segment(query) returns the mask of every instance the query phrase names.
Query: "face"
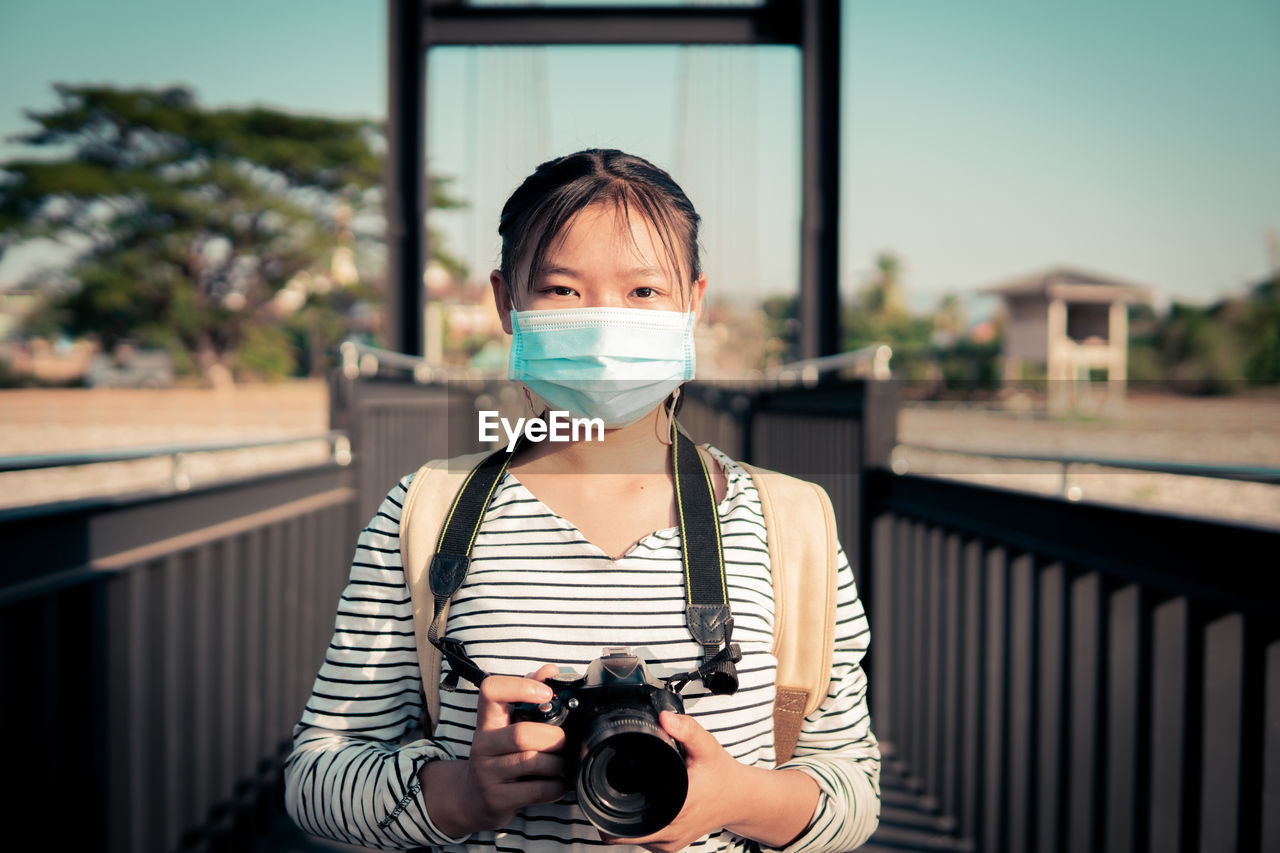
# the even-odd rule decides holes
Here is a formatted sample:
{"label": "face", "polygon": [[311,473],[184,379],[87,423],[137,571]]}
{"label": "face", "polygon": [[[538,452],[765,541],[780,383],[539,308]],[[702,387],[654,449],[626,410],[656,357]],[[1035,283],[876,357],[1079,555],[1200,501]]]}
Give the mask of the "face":
{"label": "face", "polygon": [[[681,271],[670,269],[659,233],[646,217],[633,211],[629,223],[621,208],[610,204],[590,206],[580,212],[563,233],[563,238],[551,243],[539,279],[515,293],[517,310],[542,310],[597,307],[618,307],[699,313],[706,282],[705,276],[684,287]],[[495,300],[506,333],[512,333],[507,285],[499,269],[490,273]],[[523,259],[517,271],[518,281],[525,281],[532,259]]]}

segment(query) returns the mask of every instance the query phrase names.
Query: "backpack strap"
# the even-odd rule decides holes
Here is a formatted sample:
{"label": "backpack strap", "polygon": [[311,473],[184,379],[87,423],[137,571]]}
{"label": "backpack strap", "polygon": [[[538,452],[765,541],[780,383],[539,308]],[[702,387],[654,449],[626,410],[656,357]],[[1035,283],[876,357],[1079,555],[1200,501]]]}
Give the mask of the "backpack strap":
{"label": "backpack strap", "polygon": [[[441,651],[429,641],[429,632],[435,613],[435,599],[430,588],[428,570],[449,511],[471,472],[489,453],[482,452],[445,459],[428,461],[416,472],[406,495],[401,515],[400,548],[407,585],[410,591],[413,609],[415,638],[421,673],[423,706],[422,730],[425,735],[431,733],[439,716],[439,686],[441,667]],[[442,616],[447,617],[447,602]]]}
{"label": "backpack strap", "polygon": [[774,710],[775,750],[778,765],[792,757],[804,717],[818,709],[825,698],[829,685],[834,646],[838,551],[838,537],[833,509],[826,492],[819,485],[763,468],[739,463],[752,477],[760,497],[766,527],[774,598],[774,654],[777,659],[776,695]]}

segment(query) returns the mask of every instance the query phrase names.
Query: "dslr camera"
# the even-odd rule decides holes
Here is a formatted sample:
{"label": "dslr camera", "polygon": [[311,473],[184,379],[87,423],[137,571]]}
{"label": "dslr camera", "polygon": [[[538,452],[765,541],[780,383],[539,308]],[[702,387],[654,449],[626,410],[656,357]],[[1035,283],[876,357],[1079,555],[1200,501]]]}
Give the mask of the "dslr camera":
{"label": "dslr camera", "polygon": [[688,779],[682,747],[658,724],[661,709],[683,714],[681,697],[651,676],[644,661],[625,647],[604,649],[602,656],[589,663],[585,677],[572,672],[560,673],[545,682],[555,691],[551,701],[543,704],[517,703],[511,714],[512,721],[535,721],[563,727],[566,735],[565,754],[571,779],[576,777],[578,803],[590,821],[604,833],[618,837],[640,837],[656,832],[670,823],[681,810],[688,792]]}

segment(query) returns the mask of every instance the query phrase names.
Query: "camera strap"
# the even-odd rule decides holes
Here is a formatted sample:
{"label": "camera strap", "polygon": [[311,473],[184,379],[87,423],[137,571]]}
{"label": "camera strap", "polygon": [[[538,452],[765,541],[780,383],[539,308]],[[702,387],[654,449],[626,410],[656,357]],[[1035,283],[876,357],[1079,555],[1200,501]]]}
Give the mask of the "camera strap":
{"label": "camera strap", "polygon": [[[686,595],[686,622],[695,640],[703,647],[703,661],[697,669],[669,680],[676,692],[691,680],[701,680],[711,693],[732,694],[738,685],[735,663],[742,658],[739,647],[731,642],[733,623],[728,597],[722,545],[713,482],[696,446],[671,420],[671,446]],[[465,581],[479,527],[513,455],[524,440],[523,434],[511,452],[501,448],[488,455],[472,470],[455,497],[444,521],[429,568],[429,587],[434,600],[434,611],[427,637],[451,666],[440,687],[455,691],[460,677],[477,686],[487,675],[467,654],[460,641],[444,636],[448,602]]]}
{"label": "camera strap", "polygon": [[434,600],[434,613],[428,632],[428,639],[450,663],[450,671],[441,684],[442,688],[451,691],[455,690],[460,676],[478,687],[487,675],[467,654],[461,642],[441,635],[445,626],[448,602],[461,586],[469,569],[472,548],[482,519],[491,501],[497,485],[504,475],[512,457],[506,450],[498,450],[485,457],[470,473],[457,494],[443,524],[429,568],[429,587]]}
{"label": "camera strap", "polygon": [[739,647],[731,642],[733,622],[728,596],[721,535],[713,482],[704,462],[693,441],[677,429],[673,418],[671,424],[671,443],[678,519],[681,539],[681,553],[685,576],[686,622],[695,639],[704,649],[703,662],[697,669],[672,681],[675,692],[696,677],[714,694],[732,694],[737,690],[738,682],[735,663],[742,658]]}

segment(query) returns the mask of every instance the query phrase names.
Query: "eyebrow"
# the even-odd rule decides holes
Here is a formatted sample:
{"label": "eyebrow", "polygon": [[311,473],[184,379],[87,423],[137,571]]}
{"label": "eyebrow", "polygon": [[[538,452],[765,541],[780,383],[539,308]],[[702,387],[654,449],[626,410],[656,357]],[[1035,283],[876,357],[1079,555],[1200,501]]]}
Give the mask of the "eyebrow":
{"label": "eyebrow", "polygon": [[[651,265],[629,268],[622,273],[623,277],[630,278],[652,276],[665,277],[665,273],[661,268]],[[541,276],[560,275],[572,278],[581,278],[583,274],[574,269],[561,266],[552,266],[541,271]]]}

